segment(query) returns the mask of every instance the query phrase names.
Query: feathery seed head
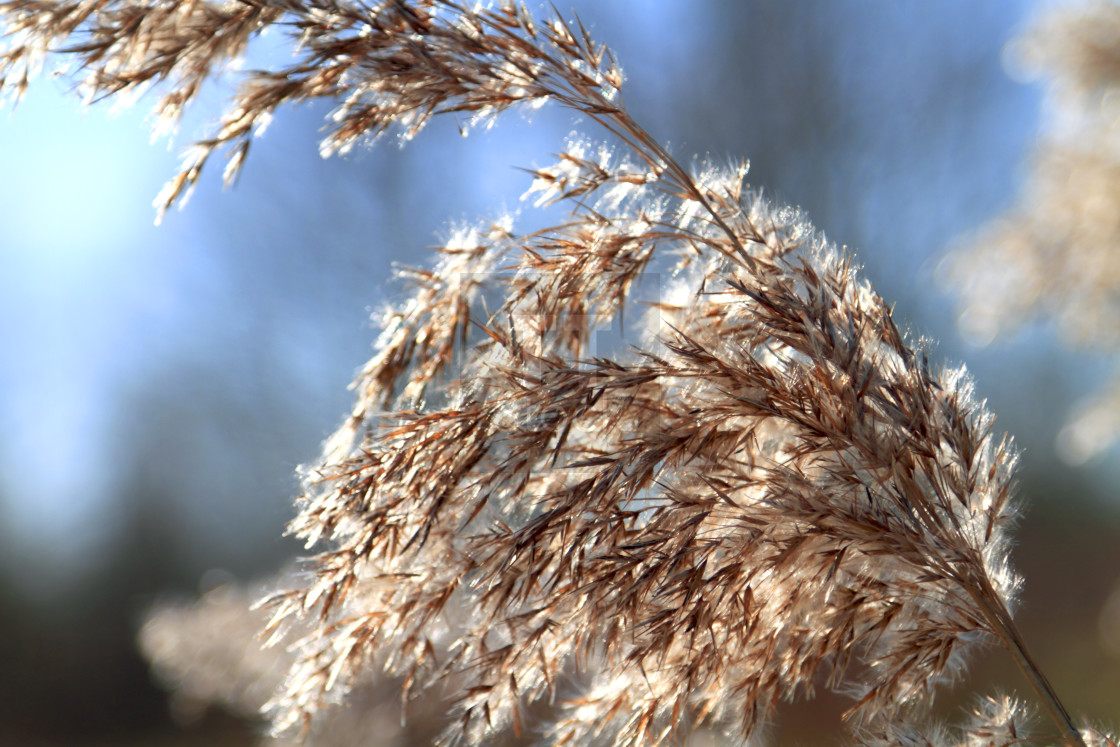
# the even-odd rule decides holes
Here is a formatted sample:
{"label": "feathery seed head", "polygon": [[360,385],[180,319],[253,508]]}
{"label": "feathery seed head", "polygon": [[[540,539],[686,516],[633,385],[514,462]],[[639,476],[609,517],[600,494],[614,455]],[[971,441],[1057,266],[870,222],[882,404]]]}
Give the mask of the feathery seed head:
{"label": "feathery seed head", "polygon": [[[325,156],[392,132],[407,141],[441,112],[484,124],[511,107],[556,101],[603,129],[610,146],[572,138],[555,165],[531,171],[536,205],[564,204],[570,211],[561,224],[519,235],[510,222],[458,231],[441,247],[435,268],[400,270],[413,295],[386,315],[374,355],[358,376],[353,410],[310,469],[289,531],[317,549],[303,576],[269,599],[269,631],[299,631],[283,683],[267,705],[277,733],[310,728],[376,669],[398,679],[407,700],[442,682],[455,700],[456,718],[444,738],[477,743],[504,729],[520,732],[526,705],[555,703],[552,740],[559,745],[599,735],[617,744],[656,744],[696,725],[719,722],[746,740],[767,723],[780,700],[810,695],[819,686],[853,695],[848,722],[865,733],[925,744],[898,724],[959,668],[965,651],[979,638],[997,640],[1026,658],[1008,611],[1016,581],[1005,565],[1014,451],[991,436],[992,419],[961,372],[940,370],[896,327],[888,306],[840,251],[795,210],[776,206],[745,186],[746,164],[688,170],[631,118],[618,96],[623,75],[610,54],[578,21],[538,21],[520,4],[467,7],[451,0],[310,3],[273,2],[143,4],[0,0],[0,14],[16,32],[0,63],[18,95],[41,52],[79,32],[89,40],[72,48],[94,97],[168,87],[156,114],[174,122],[204,80],[235,63],[254,36],[276,23],[292,28],[296,62],[248,74],[214,135],[197,144],[158,200],[161,210],[186,198],[213,152],[228,147],[227,182],[241,169],[251,142],[282,104],[324,98],[338,103],[322,146]],[[597,335],[622,324],[644,283],[671,267],[672,289],[640,315],[650,339],[625,351],[598,344]],[[1013,708],[984,711],[984,724],[1013,722]]]}

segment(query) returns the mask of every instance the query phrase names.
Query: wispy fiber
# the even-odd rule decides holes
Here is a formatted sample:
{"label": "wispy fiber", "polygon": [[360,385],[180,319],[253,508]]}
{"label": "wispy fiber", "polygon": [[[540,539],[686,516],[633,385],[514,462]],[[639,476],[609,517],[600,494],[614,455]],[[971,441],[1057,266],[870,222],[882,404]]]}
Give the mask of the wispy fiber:
{"label": "wispy fiber", "polygon": [[[475,9],[449,2],[252,2],[225,5],[2,2],[0,12],[17,34],[3,62],[17,94],[36,54],[66,41],[93,99],[156,82],[170,89],[158,111],[171,122],[204,81],[268,24],[286,27],[297,44],[297,61],[287,68],[249,73],[214,136],[198,145],[158,201],[162,209],[183,196],[217,148],[230,147],[227,176],[240,168],[253,136],[281,104],[323,97],[339,102],[322,150],[332,152],[394,128],[408,138],[439,112],[487,118],[513,105],[556,101],[598,126],[602,140],[572,140],[552,167],[534,170],[530,195],[570,211],[560,224],[526,235],[503,222],[456,234],[433,269],[406,272],[414,295],[386,316],[377,351],[358,379],[356,407],[307,474],[291,531],[317,550],[303,578],[266,600],[273,635],[302,630],[285,681],[267,705],[276,734],[316,733],[316,719],[378,669],[400,678],[406,700],[440,683],[456,707],[443,739],[481,743],[499,733],[528,731],[529,706],[552,703],[547,739],[554,744],[657,744],[702,725],[715,725],[746,741],[768,722],[780,701],[827,688],[851,696],[847,725],[865,743],[916,730],[937,686],[958,674],[968,648],[980,641],[1005,646],[1024,670],[1067,744],[1086,744],[1025,649],[1009,613],[1018,581],[1007,565],[1015,453],[961,370],[939,368],[895,326],[888,304],[797,211],[772,205],[743,184],[747,166],[685,168],[631,118],[621,101],[622,74],[611,56],[578,22],[536,18],[520,5]],[[630,351],[593,351],[593,334],[625,316],[639,319],[648,337]],[[1013,743],[1007,707],[984,707],[966,742]],[[661,266],[672,282],[644,308],[637,303],[642,279]]]}

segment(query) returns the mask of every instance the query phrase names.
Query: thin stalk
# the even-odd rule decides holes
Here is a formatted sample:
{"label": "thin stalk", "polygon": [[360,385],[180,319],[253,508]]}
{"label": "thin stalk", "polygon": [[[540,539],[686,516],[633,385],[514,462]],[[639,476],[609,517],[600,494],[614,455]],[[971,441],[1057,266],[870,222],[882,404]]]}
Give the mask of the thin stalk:
{"label": "thin stalk", "polygon": [[1031,656],[1010,614],[992,587],[986,575],[980,575],[979,582],[980,589],[974,591],[974,584],[968,584],[973,597],[985,614],[1004,645],[1047,709],[1050,716],[1062,733],[1063,740],[1068,747],[1087,747],[1069,713],[1060,700],[1051,684]]}

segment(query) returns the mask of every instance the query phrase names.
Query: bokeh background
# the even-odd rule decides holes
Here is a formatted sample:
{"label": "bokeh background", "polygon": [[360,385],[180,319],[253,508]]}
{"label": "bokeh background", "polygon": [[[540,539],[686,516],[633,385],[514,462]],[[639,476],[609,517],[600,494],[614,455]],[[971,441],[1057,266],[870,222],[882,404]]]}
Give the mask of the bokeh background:
{"label": "bokeh background", "polygon": [[[402,149],[390,140],[325,161],[316,146],[326,108],[285,109],[257,144],[237,185],[223,193],[217,171],[207,176],[187,206],[155,226],[151,201],[177,167],[177,153],[216,118],[226,90],[218,84],[190,114],[173,142],[150,143],[144,99],[133,109],[83,108],[67,77],[43,76],[14,114],[0,124],[0,745],[126,745],[251,744],[257,727],[217,711],[176,720],[133,643],[145,609],[161,597],[196,595],[223,583],[266,575],[300,550],[281,535],[297,488],[295,468],[311,459],[350,406],[349,384],[377,333],[369,315],[398,291],[389,280],[392,262],[417,264],[453,223],[532,209],[518,200],[531,181],[517,166],[545,165],[579,122],[557,108],[510,117],[463,140],[454,121],[439,122]],[[751,182],[774,199],[801,206],[834,241],[851,247],[866,273],[915,336],[934,338],[944,362],[967,362],[980,392],[1024,450],[1020,491],[1028,505],[1014,560],[1027,579],[1019,616],[1027,640],[1072,711],[1120,727],[1120,454],[1113,450],[1078,468],[1057,459],[1054,439],[1071,407],[1110,372],[1107,355],[1069,353],[1042,322],[984,348],[961,338],[951,289],[935,282],[945,252],[1012,202],[1041,126],[1044,87],[1017,79],[1006,46],[1044,4],[1041,0],[882,2],[868,0],[616,1],[568,3],[617,54],[629,76],[624,100],[636,119],[680,156],[749,157]],[[994,654],[981,656],[964,687],[1026,689],[1011,665]],[[785,714],[786,743],[814,743],[813,720]],[[281,53],[282,39],[264,38],[249,66]]]}

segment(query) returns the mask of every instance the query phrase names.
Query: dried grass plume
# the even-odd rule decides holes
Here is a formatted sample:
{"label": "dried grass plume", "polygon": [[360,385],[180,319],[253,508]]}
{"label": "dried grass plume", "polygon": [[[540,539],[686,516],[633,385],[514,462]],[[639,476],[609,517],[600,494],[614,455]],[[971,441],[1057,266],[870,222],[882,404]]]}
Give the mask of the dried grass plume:
{"label": "dried grass plume", "polygon": [[[204,81],[238,57],[262,29],[277,24],[290,34],[297,59],[288,67],[248,73],[213,136],[197,144],[157,202],[161,210],[185,196],[215,152],[228,149],[227,180],[242,166],[254,135],[282,105],[324,97],[338,103],[322,148],[328,154],[392,130],[410,138],[434,116],[451,111],[486,120],[513,106],[554,102],[581,114],[597,131],[567,144],[552,166],[533,170],[529,194],[539,204],[567,208],[559,224],[527,234],[502,221],[462,230],[441,248],[435,267],[403,272],[413,294],[386,315],[376,353],[359,376],[355,408],[309,469],[290,530],[315,550],[302,575],[264,601],[269,631],[292,651],[286,674],[266,706],[276,735],[321,735],[340,700],[380,670],[399,680],[406,701],[443,686],[455,709],[441,739],[472,744],[533,729],[529,709],[548,711],[547,744],[658,744],[708,725],[748,741],[772,718],[779,702],[826,688],[851,696],[846,722],[853,739],[866,744],[1020,744],[1019,708],[1007,699],[983,700],[975,722],[959,734],[922,727],[922,717],[938,685],[958,675],[969,649],[980,642],[1003,646],[1019,663],[1064,744],[1117,744],[1103,733],[1078,729],[1025,649],[1010,614],[1019,580],[1007,565],[1016,455],[961,369],[943,369],[896,327],[889,306],[800,212],[770,203],[745,185],[746,164],[684,166],[632,119],[621,101],[622,73],[611,55],[581,24],[507,3],[479,8],[441,0],[164,2],[3,0],[0,10],[11,40],[0,61],[2,86],[18,95],[48,49],[68,54],[91,101],[159,86],[161,122],[172,125]],[[643,330],[629,350],[595,350],[595,333],[624,320]],[[174,656],[149,645],[157,661],[176,671]],[[652,298],[640,292],[651,278],[664,281]]]}

